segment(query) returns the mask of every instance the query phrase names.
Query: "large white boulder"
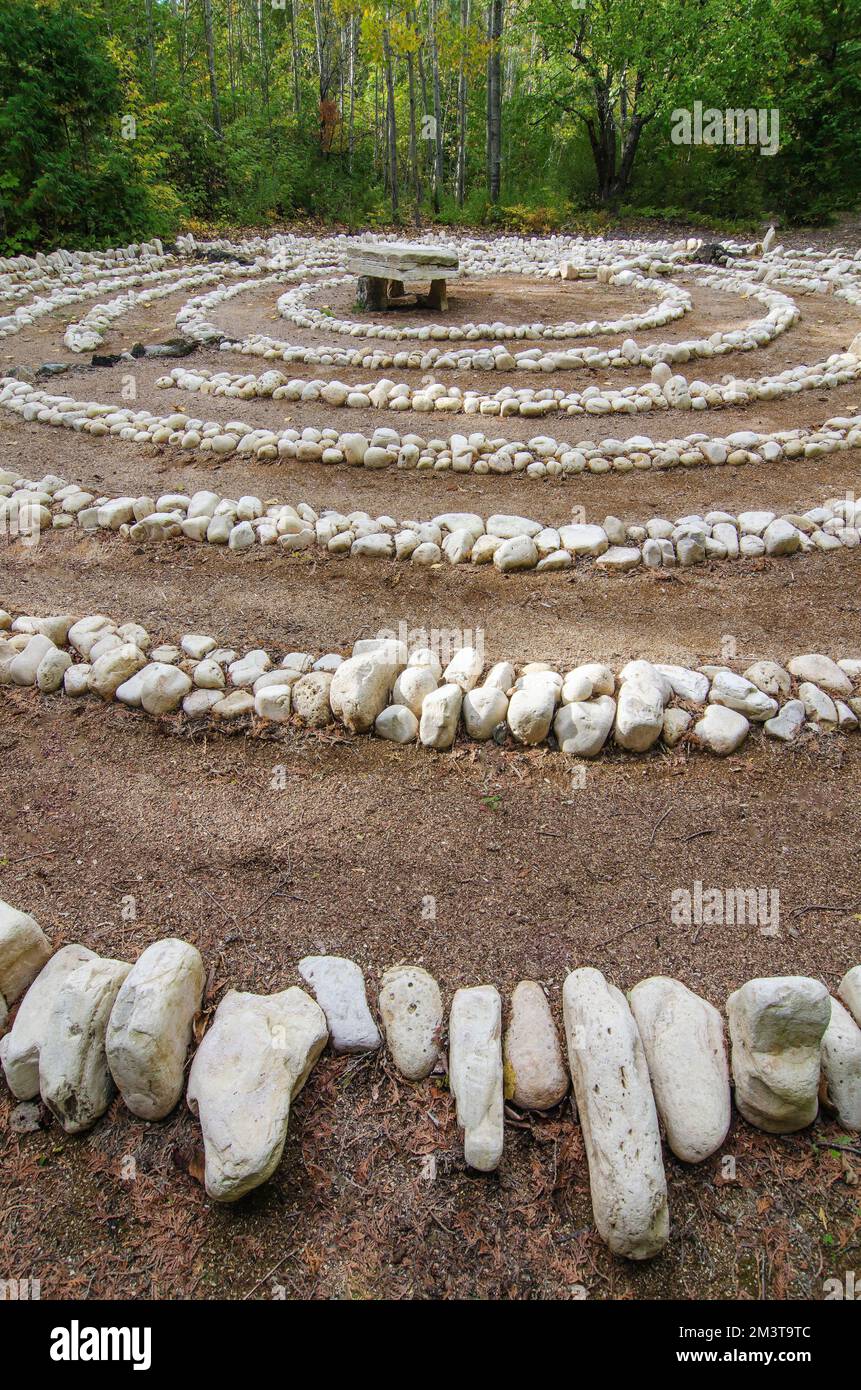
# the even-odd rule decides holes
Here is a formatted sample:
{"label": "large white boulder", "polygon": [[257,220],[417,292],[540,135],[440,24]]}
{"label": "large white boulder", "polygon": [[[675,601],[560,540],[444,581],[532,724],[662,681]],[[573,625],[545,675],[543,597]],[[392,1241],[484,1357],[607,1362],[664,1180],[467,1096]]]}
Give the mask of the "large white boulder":
{"label": "large white boulder", "polygon": [[46,1021],[39,1059],[41,1097],[68,1134],[87,1130],[106,1111],[114,1093],[114,1085],[107,1063],[105,1048],[105,1035],[111,1010],[120,987],[130,968],[129,964],[116,960],[96,957],[83,963],[70,973],[56,995]]}
{"label": "large white boulder", "polygon": [[186,1055],[191,1040],[193,1020],[200,1007],[206,974],[198,949],[173,937],[156,942],[144,950],[123,982],[113,1007],[106,1034],[106,1055],[111,1074],[128,1108],[136,1115],[147,1120],[160,1120],[172,1111],[182,1094]]}
{"label": "large white boulder", "polygon": [[554,732],[561,751],[570,755],[587,758],[595,757],[602,749],[613,726],[616,713],[616,702],[611,696],[603,695],[595,699],[576,701],[563,705],[556,715],[554,722]]}
{"label": "large white boulder", "polygon": [[442,999],[437,981],[420,966],[398,965],[387,970],[382,978],[379,996],[379,1009],[387,1044],[396,1068],[406,1079],[419,1080],[430,1074],[438,1060],[443,1022]]}
{"label": "large white boulder", "polygon": [[728,670],[720,670],[714,674],[708,698],[711,704],[722,706],[742,714],[749,720],[764,721],[776,715],[779,707],[778,702],[744,677]]}
{"label": "large white boulder", "polygon": [[807,653],[791,659],[788,663],[788,671],[800,681],[813,683],[832,694],[847,695],[852,694],[852,682],[847,673],[830,658],[824,655],[815,653]]}
{"label": "large white boulder", "polygon": [[54,954],[37,975],[20,1004],[12,1028],[0,1042],[0,1057],[8,1086],[19,1100],[31,1100],[39,1094],[39,1054],[49,1015],[57,995],[71,973],[86,961],[96,959],[95,953],[80,945],[72,944],[63,947]]}
{"label": "large white boulder", "polygon": [[177,666],[153,661],[142,671],[140,689],[140,702],[143,709],[154,716],[171,712],[177,709],[186,695],[190,692],[193,683],[191,677]]}
{"label": "large white boulder", "polygon": [[464,696],[462,706],[462,715],[466,732],[470,738],[482,741],[491,737],[495,728],[500,724],[505,722],[508,709],[508,697],[503,691],[486,683],[467,692]]}
{"label": "large white boulder", "polygon": [[322,955],[304,957],[298,964],[299,972],[305,982],[310,984],[326,1018],[334,1052],[357,1053],[376,1049],[381,1044],[381,1036],[368,1007],[363,973],[357,963],[343,957]]}
{"label": "large white boulder", "polygon": [[501,1039],[501,1001],[498,991],[491,985],[457,989],[452,1002],[449,1025],[449,1081],[456,1103],[458,1124],[464,1129],[464,1154],[467,1165],[480,1171],[494,1171],[502,1157],[504,1133],[503,1069]]}
{"label": "large white boulder", "polygon": [[97,657],[89,673],[88,682],[90,690],[108,701],[112,700],[118,688],[147,664],[147,658],[134,643],[124,643]]}
{"label": "large white boulder", "polygon": [[850,1130],[861,1131],[861,1030],[849,1011],[838,999],[832,998],[830,1019],[822,1040],[822,1071],[827,1084],[828,1098],[835,1109],[840,1124]]}
{"label": "large white boulder", "polygon": [[540,1111],[550,1109],[561,1101],[568,1092],[569,1082],[556,1025],[544,991],[538,982],[525,980],[518,983],[512,994],[510,1017],[504,1040],[504,1072],[506,1097],[521,1109]]}
{"label": "large white boulder", "polygon": [[[395,651],[383,646],[354,655],[343,662],[334,673],[329,691],[329,699],[333,713],[354,733],[363,733],[371,729],[377,717],[389,702],[388,695],[405,663]],[[392,643],[391,648],[398,647],[398,643]]]}
{"label": "large white boulder", "polygon": [[684,1162],[697,1163],[709,1157],[723,1144],[731,1120],[731,1095],[722,1016],[712,1005],[675,979],[657,976],[641,981],[629,994],[629,1002],[639,1030],[649,1068],[656,1105],[672,1152]]}
{"label": "large white boulder", "polygon": [[617,700],[615,714],[614,737],[617,744],[624,749],[634,752],[645,752],[656,743],[662,733],[665,695],[660,685],[639,677],[626,680],[622,683]]}
{"label": "large white boulder", "polygon": [[419,738],[422,745],[444,752],[451,747],[455,740],[464,694],[462,686],[456,683],[447,683],[430,692],[424,699],[419,727]]}
{"label": "large white boulder", "polygon": [[281,1159],[293,1100],[304,1085],[327,1040],[326,1020],[321,1007],[297,986],[268,996],[231,991],[224,996],[192,1062],[187,1092],[188,1107],[200,1119],[205,1149],[205,1188],[212,1199],[223,1202],[235,1201],[270,1177]]}
{"label": "large white boulder", "polygon": [[545,740],[549,732],[557,702],[557,689],[548,681],[533,679],[514,691],[508,703],[507,718],[508,727],[517,742],[528,745],[537,745]]}
{"label": "large white boulder", "polygon": [[30,915],[20,911],[6,902],[0,901],[0,996],[7,1006],[17,1000],[35,978],[50,956],[52,948],[46,935]]}
{"label": "large white boulder", "polygon": [[662,1250],[669,1237],[669,1216],[658,1119],[642,1042],[633,1016],[623,994],[593,968],[582,968],[568,974],[563,987],[563,1008],[569,1063],[588,1160],[593,1210],[598,1231],[613,1253],[637,1260],[651,1258]]}
{"label": "large white boulder", "polygon": [[708,706],[702,718],[698,720],[694,726],[694,734],[706,748],[719,756],[727,756],[736,750],[746,738],[751,727],[748,718],[736,710],[715,704]]}
{"label": "large white boulder", "polygon": [[735,1086],[735,1104],[742,1115],[752,1124],[770,1133],[791,1133],[812,1123],[817,1113],[822,1039],[830,1018],[831,1000],[823,983],[807,977],[769,977],[750,980],[728,997],[727,1012],[732,1049],[732,1070]]}

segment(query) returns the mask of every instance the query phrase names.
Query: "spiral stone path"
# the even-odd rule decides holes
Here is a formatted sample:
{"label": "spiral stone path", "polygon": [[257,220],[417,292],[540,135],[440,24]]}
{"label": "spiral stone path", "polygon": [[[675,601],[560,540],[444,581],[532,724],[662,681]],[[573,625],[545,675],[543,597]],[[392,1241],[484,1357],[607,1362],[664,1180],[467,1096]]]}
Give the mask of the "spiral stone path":
{"label": "spiral stone path", "polygon": [[[744,1296],[763,1287],[817,1296],[824,1221],[836,1249],[852,1239],[859,1125],[857,800],[861,703],[861,500],[861,252],[736,244],[725,268],[700,263],[701,242],[427,235],[461,262],[447,312],[357,310],[345,238],[285,235],[0,261],[0,711],[11,793],[2,817],[0,964],[6,972],[6,1170],[20,1172],[15,1220],[36,1225],[54,1291],[72,1292],[80,1275],[61,1256],[68,1224],[83,1226],[93,1291],[113,1287],[101,1211],[117,1213],[140,1291],[252,1289],[280,1259],[286,1206],[296,1249],[272,1283],[331,1296],[438,1294]],[[763,1020],[776,1000],[809,1049],[781,1081]],[[274,1147],[248,1126],[242,1095],[265,1092]],[[170,1065],[155,1068],[140,1039],[169,1038]],[[602,1020],[618,1032],[613,1058],[588,1042]],[[704,1097],[697,1114],[673,1107],[679,1087]],[[596,1084],[617,1097],[605,1115],[589,1113]],[[147,970],[167,970],[172,988],[159,999]],[[274,1071],[264,1038],[289,1039]],[[86,1048],[105,1049],[102,1068],[87,1068]],[[637,1081],[615,1092],[618,1067]]]}

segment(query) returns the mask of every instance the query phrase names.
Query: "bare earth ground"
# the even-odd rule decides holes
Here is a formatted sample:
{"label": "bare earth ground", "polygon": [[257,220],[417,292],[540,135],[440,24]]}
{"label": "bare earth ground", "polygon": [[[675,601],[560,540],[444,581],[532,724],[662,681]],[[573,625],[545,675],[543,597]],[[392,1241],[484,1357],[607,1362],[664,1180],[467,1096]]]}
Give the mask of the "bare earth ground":
{"label": "bare earth ground", "polygon": [[[131,960],[149,942],[173,933],[197,944],[209,965],[208,1013],[228,986],[269,992],[298,981],[294,963],[308,951],[345,953],[362,963],[373,995],[382,970],[399,959],[421,962],[439,978],[447,1004],[457,986],[492,981],[507,995],[520,977],[544,980],[556,1011],[566,970],[593,963],[624,989],[651,973],[673,974],[720,1006],[727,993],[754,974],[809,973],[832,985],[861,958],[858,841],[859,738],[835,736],[780,749],[755,737],[728,761],[678,751],[640,759],[610,752],[584,771],[551,752],[464,744],[445,756],[345,736],[243,728],[235,736],[5,688],[0,693],[0,738],[12,793],[0,809],[0,896],[33,912],[57,945],[73,940]],[[297,1104],[276,1178],[231,1210],[217,1208],[203,1194],[199,1126],[182,1107],[162,1126],[135,1121],[118,1102],[89,1135],[67,1139],[54,1123],[23,1137],[10,1130],[8,1095],[0,1099],[1,1274],[41,1278],[43,1297],[387,1297],[818,1298],[825,1278],[859,1266],[861,1145],[826,1116],[804,1134],[772,1139],[736,1122],[721,1154],[693,1171],[667,1157],[673,1235],[665,1255],[644,1267],[611,1258],[593,1230],[582,1141],[568,1102],[546,1117],[510,1117],[502,1168],[490,1178],[468,1173],[443,1074],[414,1087],[394,1076],[383,1053],[371,1059],[322,1059]],[[580,565],[570,575],[503,578],[494,572],[263,554],[239,556],[193,545],[133,546],[116,538],[65,535],[48,535],[34,552],[3,543],[0,606],[36,613],[102,611],[143,622],[158,639],[204,630],[232,646],[337,650],[386,626],[482,629],[488,659],[715,659],[730,636],[741,662],[811,650],[861,656],[861,598],[853,553],[612,578]],[[800,507],[857,486],[857,454],[764,468],[591,477],[565,485],[477,477],[207,462],[23,424],[0,417],[0,463],[36,477],[49,470],[111,492],[203,488],[420,516],[456,509],[519,511],[557,523],[579,504],[593,520],[611,512],[633,521],[715,505]],[[816,421],[858,409],[859,391],[846,388],[743,411],[592,421],[601,434],[714,432]],[[753,927],[680,928],[670,919],[671,892],[693,884],[766,887],[780,891],[781,935],[765,938]],[[839,350],[856,331],[830,299],[800,300],[803,321],[764,352],[721,359],[720,370],[755,375]],[[283,421],[282,403],[229,401],[154,389],[164,365],[134,364],[140,404],[163,411],[174,403],[209,418]],[[428,416],[291,407],[292,423],[428,431]],[[295,342],[299,331],[273,317],[275,296],[248,292],[223,309],[230,333],[257,327]],[[753,317],[758,307],[733,297],[695,293],[695,311],[676,326],[682,336]],[[564,287],[555,318],[611,317],[636,301],[577,283]],[[169,334],[179,298],[121,322],[104,352]],[[66,359],[57,320],[6,343],[6,364]],[[118,399],[122,369],[77,370],[55,389],[99,400]],[[546,286],[526,283],[504,312],[521,321],[551,317]],[[193,364],[253,372],[260,360],[201,352]],[[485,314],[477,291],[466,317],[505,317],[491,286]],[[487,389],[525,383],[514,374],[468,374]],[[576,439],[578,422],[548,418],[539,431]],[[506,419],[498,433],[529,439],[537,423]],[[453,416],[434,431],[495,425]],[[582,380],[559,372],[541,384]]]}

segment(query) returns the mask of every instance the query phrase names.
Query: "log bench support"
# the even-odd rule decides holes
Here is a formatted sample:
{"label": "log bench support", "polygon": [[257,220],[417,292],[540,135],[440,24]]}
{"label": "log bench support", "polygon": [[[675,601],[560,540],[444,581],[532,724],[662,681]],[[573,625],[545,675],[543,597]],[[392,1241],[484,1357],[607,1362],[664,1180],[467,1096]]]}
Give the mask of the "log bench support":
{"label": "log bench support", "polygon": [[[403,281],[374,276],[359,276],[357,283],[356,303],[359,308],[367,311],[376,310],[384,311],[395,307],[405,307],[402,302],[407,296]],[[436,311],[445,312],[448,307],[446,287],[446,279],[432,279],[428,293],[415,293],[414,298],[416,306]]]}

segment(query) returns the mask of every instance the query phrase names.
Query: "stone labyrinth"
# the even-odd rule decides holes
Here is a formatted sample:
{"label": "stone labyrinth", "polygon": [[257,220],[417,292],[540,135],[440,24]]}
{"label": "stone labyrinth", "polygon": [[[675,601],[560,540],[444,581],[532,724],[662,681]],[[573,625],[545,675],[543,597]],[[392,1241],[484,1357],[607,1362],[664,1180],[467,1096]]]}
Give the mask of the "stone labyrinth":
{"label": "stone labyrinth", "polygon": [[[580,579],[624,608],[631,576],[651,574],[657,584],[694,569],[727,583],[746,561],[781,568],[803,587],[806,565],[824,556],[835,567],[861,544],[861,501],[855,495],[861,412],[861,253],[788,250],[766,241],[726,247],[717,259],[699,242],[426,237],[426,245],[458,254],[460,277],[448,282],[448,313],[417,306],[360,310],[344,235],[162,244],[0,261],[0,338],[9,350],[21,334],[29,356],[0,380],[0,414],[55,437],[58,462],[68,433],[88,437],[91,474],[29,476],[25,453],[0,471],[0,519],[11,542],[40,554],[100,536],[121,547],[180,556],[190,547],[221,547],[216,565],[239,565],[268,549],[295,564],[341,565],[358,600],[370,566],[424,571],[429,582],[521,586],[545,574],[551,587]],[[347,648],[287,651],[236,644],[218,622],[151,635],[135,612],[90,612],[68,591],[61,615],[0,609],[0,683],[58,702],[103,701],[196,727],[269,735],[275,725],[347,732],[441,752],[490,740],[503,747],[543,747],[571,761],[615,754],[734,753],[748,740],[764,750],[855,734],[861,718],[861,646],[836,620],[830,644],[688,666],[630,646],[617,658],[565,662],[565,641],[539,661],[471,639],[443,649],[434,633],[362,632]],[[503,1062],[501,997],[491,984],[456,991],[449,1019],[447,1068],[470,1167],[490,1171],[501,1161],[505,1101],[527,1110],[558,1106],[572,1079],[588,1156],[596,1227],[614,1252],[640,1260],[661,1251],[670,1231],[660,1136],[683,1162],[698,1163],[721,1148],[730,1120],[730,1075],[719,1012],[676,980],[654,977],[624,996],[588,967],[571,972],[562,991],[568,1071],[543,989],[525,980],[514,993]],[[10,1007],[32,983],[0,1048],[8,1084],[24,1106],[39,1095],[70,1133],[89,1127],[104,1113],[116,1086],[135,1115],[157,1120],[176,1106],[206,970],[195,948],[170,939],[147,949],[133,968],[72,945],[54,954],[33,918],[4,906],[0,926],[0,989]],[[209,1195],[230,1202],[272,1176],[282,1153],[291,1103],[324,1047],[363,1052],[382,1043],[358,965],[339,957],[306,957],[298,969],[313,993],[226,994],[192,1064],[186,1096],[203,1129]],[[735,1105],[749,1123],[776,1134],[811,1124],[823,1081],[843,1126],[861,1128],[861,966],[839,984],[843,1008],[820,982],[803,977],[751,980],[728,1000]],[[420,967],[399,966],[382,976],[377,1009],[396,1069],[413,1081],[440,1067],[443,1014],[438,983]],[[358,475],[415,474],[410,514],[349,509]],[[143,492],[107,492],[98,484],[100,444],[121,441],[152,478]],[[779,499],[781,470],[822,464],[845,465],[840,495]],[[684,474],[695,483],[698,509],[677,516],[637,500]],[[587,481],[590,501],[626,474],[630,515],[587,518],[575,495]],[[483,480],[496,508],[486,514],[445,508],[463,475]],[[174,333],[114,352],[164,300],[170,300]],[[212,470],[205,488],[165,492],[157,477],[171,466]],[[744,474],[756,505],[717,506],[723,478]],[[66,320],[63,361],[49,361],[44,321]],[[293,478],[318,473],[328,500],[310,505]],[[534,487],[534,507],[507,505],[507,490]],[[128,388],[148,366],[147,409]],[[822,309],[828,320],[806,343],[804,319]],[[546,305],[546,320],[526,322],[519,302]],[[461,626],[476,636],[468,602]],[[232,493],[215,490],[223,469]]]}

